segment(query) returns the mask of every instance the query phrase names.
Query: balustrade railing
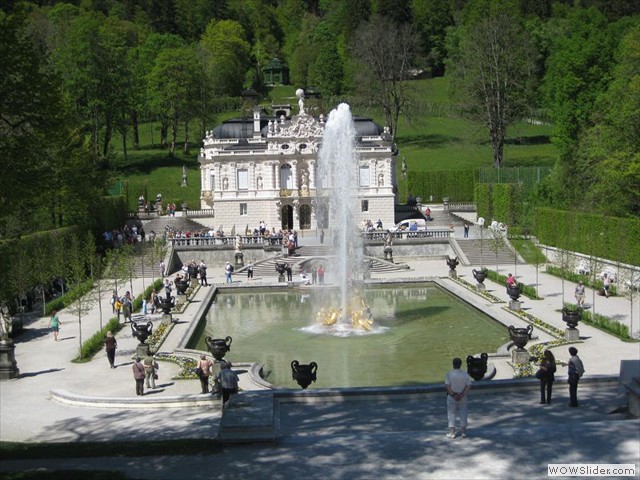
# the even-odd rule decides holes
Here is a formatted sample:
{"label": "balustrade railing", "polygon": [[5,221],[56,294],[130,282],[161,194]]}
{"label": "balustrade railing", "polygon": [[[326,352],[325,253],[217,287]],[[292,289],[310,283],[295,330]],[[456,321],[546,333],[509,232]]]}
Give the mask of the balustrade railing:
{"label": "balustrade railing", "polygon": [[[424,239],[448,239],[454,231],[450,229],[432,229],[425,231],[404,231],[391,233],[394,241],[399,240]],[[381,230],[380,231],[362,232],[361,234],[363,239],[369,241],[385,241],[389,232]]]}
{"label": "balustrade railing", "polygon": [[[178,247],[227,246],[235,248],[237,236],[205,237],[198,237],[170,238],[168,240],[174,248]],[[278,245],[282,245],[283,236],[271,236],[267,237],[259,236],[242,236],[241,234],[240,239],[242,246],[256,245],[269,246]]]}

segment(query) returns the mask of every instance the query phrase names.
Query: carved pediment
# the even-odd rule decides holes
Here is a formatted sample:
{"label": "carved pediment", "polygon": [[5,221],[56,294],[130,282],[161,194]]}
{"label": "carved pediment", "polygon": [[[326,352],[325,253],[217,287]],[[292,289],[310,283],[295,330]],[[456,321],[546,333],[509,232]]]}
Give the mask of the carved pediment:
{"label": "carved pediment", "polygon": [[310,115],[296,115],[289,122],[284,124],[281,128],[279,133],[279,137],[307,138],[316,137],[322,137],[324,129],[323,125]]}

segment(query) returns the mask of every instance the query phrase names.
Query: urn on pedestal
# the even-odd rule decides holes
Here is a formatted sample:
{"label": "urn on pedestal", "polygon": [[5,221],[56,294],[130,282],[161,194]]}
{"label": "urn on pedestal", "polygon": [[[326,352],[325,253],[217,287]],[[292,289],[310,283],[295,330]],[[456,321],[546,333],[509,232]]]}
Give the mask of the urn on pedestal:
{"label": "urn on pedestal", "polygon": [[579,322],[582,318],[582,313],[583,311],[581,307],[577,307],[576,309],[570,309],[565,306],[562,310],[562,317],[563,321],[567,324],[568,329],[565,329],[565,340],[570,342],[580,340],[580,335],[579,330],[576,328]]}
{"label": "urn on pedestal", "polygon": [[530,339],[534,328],[529,324],[526,328],[516,328],[512,326],[508,327],[510,337],[516,348],[512,350],[512,359],[513,363],[528,363],[530,356],[528,351],[524,348]]}
{"label": "urn on pedestal", "polygon": [[205,337],[205,342],[207,345],[208,349],[216,360],[222,360],[228,351],[230,351],[230,346],[232,342],[232,337],[228,336],[223,339],[213,339],[210,337]]}
{"label": "urn on pedestal", "polygon": [[477,282],[476,286],[477,290],[485,290],[484,280],[486,279],[488,271],[486,268],[482,268],[479,270],[473,269],[472,272],[474,278]]}
{"label": "urn on pedestal", "polygon": [[316,362],[312,362],[307,365],[301,365],[297,360],[291,361],[292,377],[296,381],[301,388],[306,389],[311,383],[316,381],[316,376],[317,366]]}
{"label": "urn on pedestal", "polygon": [[457,278],[457,275],[456,268],[459,263],[458,257],[457,256],[452,258],[448,256],[446,261],[449,268],[449,277],[453,278]]}
{"label": "urn on pedestal", "polygon": [[279,275],[278,277],[278,281],[281,282],[285,282],[285,276],[284,276],[286,269],[286,264],[284,263],[276,262],[275,265],[275,269]]}
{"label": "urn on pedestal", "polygon": [[145,356],[149,354],[149,347],[146,341],[152,333],[153,325],[151,322],[147,322],[147,324],[132,322],[131,327],[133,336],[138,339],[140,343],[136,348],[136,356]]}

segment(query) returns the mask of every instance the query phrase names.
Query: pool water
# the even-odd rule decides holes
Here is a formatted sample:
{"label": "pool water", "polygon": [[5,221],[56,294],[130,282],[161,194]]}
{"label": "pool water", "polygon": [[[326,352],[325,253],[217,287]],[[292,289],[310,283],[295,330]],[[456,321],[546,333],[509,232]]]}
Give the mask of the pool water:
{"label": "pool water", "polygon": [[233,362],[257,362],[265,364],[264,379],[272,384],[288,388],[300,388],[291,377],[291,360],[298,360],[302,365],[314,361],[318,364],[317,381],[308,388],[382,386],[395,386],[442,382],[447,371],[451,369],[451,361],[455,356],[462,358],[482,352],[492,353],[508,340],[508,332],[504,326],[435,284],[426,284],[417,286],[370,288],[363,294],[372,311],[375,324],[373,333],[344,336],[333,336],[315,322],[316,311],[330,302],[330,288],[310,288],[281,291],[254,290],[237,293],[219,293],[189,347],[206,351],[205,337],[222,338],[230,335],[233,339],[230,351],[225,358]]}

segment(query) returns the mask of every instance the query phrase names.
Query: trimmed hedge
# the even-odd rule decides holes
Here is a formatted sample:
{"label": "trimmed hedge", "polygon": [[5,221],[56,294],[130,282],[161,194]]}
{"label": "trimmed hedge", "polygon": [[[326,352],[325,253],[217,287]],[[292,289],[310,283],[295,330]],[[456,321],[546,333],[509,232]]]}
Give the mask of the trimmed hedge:
{"label": "trimmed hedge", "polygon": [[451,202],[472,202],[474,199],[474,187],[477,181],[478,175],[478,170],[450,170],[448,171],[409,171],[407,177],[408,192],[415,197],[422,197],[424,202],[430,201],[432,195],[434,200],[440,202],[443,198],[448,197]]}
{"label": "trimmed hedge", "polygon": [[488,224],[493,220],[504,223],[510,226],[518,224],[522,220],[523,214],[523,191],[520,185],[516,184],[506,183],[493,184],[487,183],[478,183],[475,187],[474,195],[478,217],[484,217]]}
{"label": "trimmed hedge", "polygon": [[59,311],[65,308],[90,291],[93,287],[93,280],[88,280],[80,284],[69,290],[65,294],[50,301],[46,304],[45,312],[48,316],[54,310]]}
{"label": "trimmed hedge", "polygon": [[560,210],[538,206],[535,210],[535,232],[539,241],[544,244],[562,249],[612,260],[633,265],[640,265],[640,219],[630,218],[621,218],[575,211]]}
{"label": "trimmed hedge", "polygon": [[[547,273],[566,280],[576,283],[582,281],[584,285],[599,291],[604,288],[603,281],[599,279],[593,280],[593,276],[589,275],[585,275],[550,265],[547,265],[546,272]],[[612,283],[610,286],[609,293],[614,296],[618,294],[616,285]]]}
{"label": "trimmed hedge", "polygon": [[[583,310],[581,320],[586,324],[591,325],[618,337],[624,340],[634,340],[630,335],[628,326],[603,315],[597,314],[593,315],[591,311]],[[566,303],[565,305],[574,310],[578,308],[576,304]]]}
{"label": "trimmed hedge", "polygon": [[[506,282],[507,276],[498,273],[492,270],[487,269],[487,278],[506,287]],[[522,289],[521,293],[531,299],[542,299],[537,296],[535,287],[522,284]]]}

